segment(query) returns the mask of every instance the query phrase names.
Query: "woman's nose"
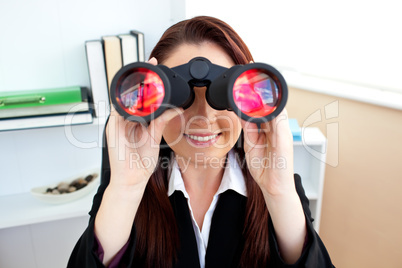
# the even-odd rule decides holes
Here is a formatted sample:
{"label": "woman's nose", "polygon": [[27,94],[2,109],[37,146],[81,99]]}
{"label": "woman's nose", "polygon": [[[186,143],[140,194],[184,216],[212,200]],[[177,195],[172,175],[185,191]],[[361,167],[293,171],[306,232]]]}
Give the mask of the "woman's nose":
{"label": "woman's nose", "polygon": [[194,92],[195,96],[193,104],[188,108],[190,113],[191,110],[191,116],[196,116],[200,117],[201,121],[203,119],[208,122],[211,123],[215,122],[216,118],[216,114],[217,110],[213,109],[208,103],[206,99],[206,87],[194,87]]}

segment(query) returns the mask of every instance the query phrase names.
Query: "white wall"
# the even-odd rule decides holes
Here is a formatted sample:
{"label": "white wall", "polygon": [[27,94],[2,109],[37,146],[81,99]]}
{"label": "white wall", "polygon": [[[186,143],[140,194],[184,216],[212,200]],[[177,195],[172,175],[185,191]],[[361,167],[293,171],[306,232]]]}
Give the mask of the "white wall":
{"label": "white wall", "polygon": [[145,1],[135,0],[45,0],[15,0],[11,1],[0,0],[0,28],[1,32],[0,53],[0,91],[23,90],[69,86],[74,85],[89,86],[89,80],[85,56],[84,42],[87,40],[98,39],[102,36],[125,33],[132,29],[142,30],[145,34],[146,53],[149,53],[152,47],[165,29],[182,15],[184,8],[177,8],[179,0],[166,1],[162,0],[149,0]]}
{"label": "white wall", "polygon": [[[289,84],[303,89],[323,92],[329,94],[387,106],[393,108],[402,109],[402,85],[400,78],[402,71],[402,36],[401,32],[402,18],[400,14],[400,2],[391,0],[372,0],[368,1],[362,0],[321,1],[317,0],[300,1],[294,0],[283,1],[265,0],[226,0],[216,1],[212,0],[196,1],[186,0],[186,16],[205,15],[215,16],[224,20],[234,27],[246,42],[254,56],[256,61],[262,61],[280,68]],[[384,91],[391,92],[384,95]]]}

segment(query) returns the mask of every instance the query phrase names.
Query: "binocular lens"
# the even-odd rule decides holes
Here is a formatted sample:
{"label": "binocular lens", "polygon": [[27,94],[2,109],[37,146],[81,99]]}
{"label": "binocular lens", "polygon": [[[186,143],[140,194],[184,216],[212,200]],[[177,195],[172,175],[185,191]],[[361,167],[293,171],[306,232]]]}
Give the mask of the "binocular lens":
{"label": "binocular lens", "polygon": [[240,110],[242,112],[250,117],[257,118],[265,117],[275,111],[279,103],[280,93],[277,84],[264,69],[251,69],[244,72],[235,80],[233,88],[233,96],[235,104]]}
{"label": "binocular lens", "polygon": [[160,76],[150,69],[144,68],[136,68],[124,77],[121,77],[116,89],[116,99],[119,104],[127,114],[141,117],[148,116],[157,110],[161,105],[165,95],[165,89],[164,84]]}

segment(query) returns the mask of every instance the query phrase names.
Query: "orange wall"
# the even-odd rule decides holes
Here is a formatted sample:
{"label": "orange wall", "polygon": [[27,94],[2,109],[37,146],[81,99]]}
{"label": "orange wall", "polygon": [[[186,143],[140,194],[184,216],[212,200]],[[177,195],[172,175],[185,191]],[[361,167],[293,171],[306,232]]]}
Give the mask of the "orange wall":
{"label": "orange wall", "polygon": [[344,268],[375,267],[402,267],[402,111],[382,107],[340,98],[292,88],[287,107],[290,118],[297,118],[301,126],[315,111],[320,110],[325,115],[324,107],[336,101],[338,116],[327,120],[323,117],[323,121],[310,125],[318,127],[327,136],[327,123],[336,123],[338,127],[337,136],[332,132],[328,131],[328,159],[333,165],[326,166],[320,235],[327,247],[334,262],[335,266]]}

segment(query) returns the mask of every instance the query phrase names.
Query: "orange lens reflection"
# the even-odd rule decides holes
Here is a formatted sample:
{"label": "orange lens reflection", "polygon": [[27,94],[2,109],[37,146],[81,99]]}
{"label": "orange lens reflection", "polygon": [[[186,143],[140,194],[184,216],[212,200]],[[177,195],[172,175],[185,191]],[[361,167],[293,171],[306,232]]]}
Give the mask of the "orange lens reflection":
{"label": "orange lens reflection", "polygon": [[117,87],[116,97],[117,101],[120,105],[128,114],[141,117],[149,115],[156,111],[160,107],[165,95],[165,88],[162,79],[154,71],[144,68],[138,68],[124,78],[120,86]]}
{"label": "orange lens reflection", "polygon": [[251,117],[258,118],[266,116],[270,114],[276,110],[279,98],[280,98],[278,87],[274,80],[262,70],[258,69],[252,69],[246,71],[239,76],[234,83],[233,92],[234,101],[237,107],[245,114]]}

